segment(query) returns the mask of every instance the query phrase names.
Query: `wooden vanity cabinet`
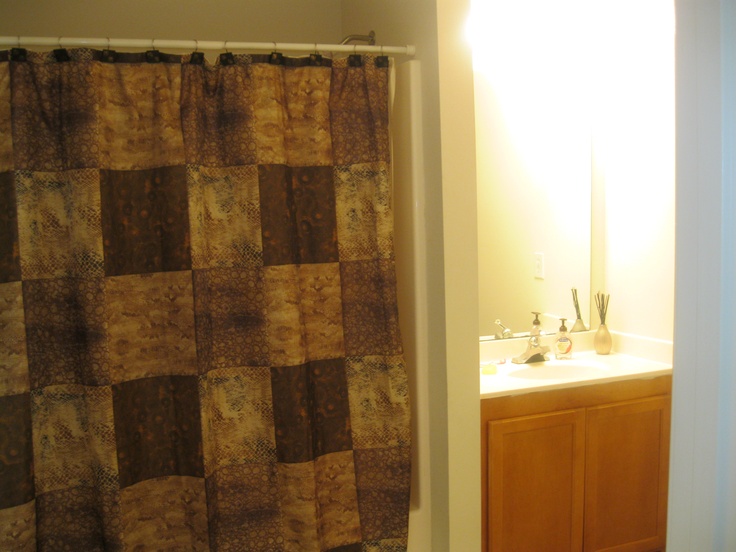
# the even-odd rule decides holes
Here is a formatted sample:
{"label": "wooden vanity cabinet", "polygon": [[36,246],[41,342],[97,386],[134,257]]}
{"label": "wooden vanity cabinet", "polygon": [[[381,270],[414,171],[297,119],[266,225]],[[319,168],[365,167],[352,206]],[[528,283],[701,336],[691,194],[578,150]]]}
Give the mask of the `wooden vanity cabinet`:
{"label": "wooden vanity cabinet", "polygon": [[632,380],[481,400],[482,420],[483,550],[494,552],[518,551],[652,552],[665,550],[670,415],[671,376]]}

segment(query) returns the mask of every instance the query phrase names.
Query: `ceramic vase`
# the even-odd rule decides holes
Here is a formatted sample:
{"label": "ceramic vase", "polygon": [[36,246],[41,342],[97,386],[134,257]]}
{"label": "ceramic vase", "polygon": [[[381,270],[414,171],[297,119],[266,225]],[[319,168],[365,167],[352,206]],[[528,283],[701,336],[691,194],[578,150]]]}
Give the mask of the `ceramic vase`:
{"label": "ceramic vase", "polygon": [[606,355],[610,353],[612,346],[612,340],[610,332],[605,324],[601,324],[598,329],[594,337],[594,348],[597,354]]}

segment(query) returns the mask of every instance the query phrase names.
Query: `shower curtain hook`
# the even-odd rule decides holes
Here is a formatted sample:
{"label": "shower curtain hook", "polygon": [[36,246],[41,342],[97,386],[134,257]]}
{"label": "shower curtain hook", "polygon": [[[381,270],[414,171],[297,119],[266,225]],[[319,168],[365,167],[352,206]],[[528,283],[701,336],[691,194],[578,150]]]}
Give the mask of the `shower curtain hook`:
{"label": "shower curtain hook", "polygon": [[195,53],[198,52],[198,39],[194,39],[195,43]]}
{"label": "shower curtain hook", "polygon": [[151,49],[153,50],[157,49],[155,47],[155,40],[157,39],[153,38],[151,41]]}
{"label": "shower curtain hook", "polygon": [[62,37],[63,36],[59,36],[57,41],[59,50],[60,49],[63,49],[62,42],[61,43]]}
{"label": "shower curtain hook", "polygon": [[109,35],[107,38],[107,50],[110,50],[111,42]]}
{"label": "shower curtain hook", "polygon": [[228,46],[227,47],[228,42],[226,39],[224,42],[224,46],[223,46],[226,53],[229,53]]}

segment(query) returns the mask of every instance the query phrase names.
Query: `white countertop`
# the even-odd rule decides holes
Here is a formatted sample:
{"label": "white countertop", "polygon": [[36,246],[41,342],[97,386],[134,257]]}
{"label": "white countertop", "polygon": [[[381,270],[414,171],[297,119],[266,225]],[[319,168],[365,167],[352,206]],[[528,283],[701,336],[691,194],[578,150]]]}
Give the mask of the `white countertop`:
{"label": "white countertop", "polygon": [[[510,358],[523,352],[526,341],[522,339],[481,341],[480,392],[480,399],[555,389],[576,387],[627,379],[655,377],[672,373],[671,354],[671,343],[624,335],[614,335],[614,351],[607,355],[597,355],[592,349],[592,331],[572,335],[576,347],[571,360],[554,360],[554,353],[547,353],[548,361],[530,364],[513,364]],[[495,368],[496,374],[484,375],[483,370],[491,370]],[[554,336],[546,336],[543,340],[544,344],[552,340]],[[627,354],[631,350],[637,354]]]}

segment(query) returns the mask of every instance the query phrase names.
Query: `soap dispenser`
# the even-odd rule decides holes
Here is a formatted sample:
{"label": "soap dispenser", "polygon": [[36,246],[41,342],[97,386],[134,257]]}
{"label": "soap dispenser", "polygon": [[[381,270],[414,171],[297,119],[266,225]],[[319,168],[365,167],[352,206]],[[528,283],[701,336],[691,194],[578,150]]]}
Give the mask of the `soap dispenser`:
{"label": "soap dispenser", "polygon": [[561,324],[554,345],[554,350],[556,359],[572,359],[572,349],[573,343],[569,336],[567,327],[565,326],[566,318],[561,318]]}

